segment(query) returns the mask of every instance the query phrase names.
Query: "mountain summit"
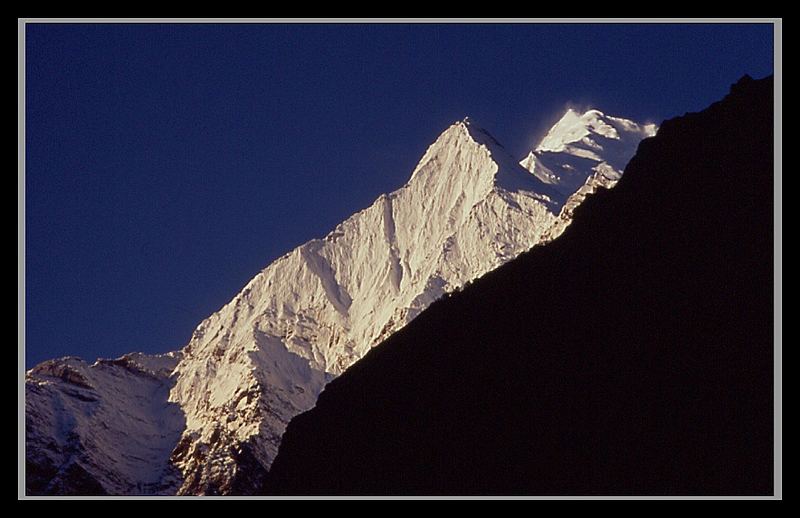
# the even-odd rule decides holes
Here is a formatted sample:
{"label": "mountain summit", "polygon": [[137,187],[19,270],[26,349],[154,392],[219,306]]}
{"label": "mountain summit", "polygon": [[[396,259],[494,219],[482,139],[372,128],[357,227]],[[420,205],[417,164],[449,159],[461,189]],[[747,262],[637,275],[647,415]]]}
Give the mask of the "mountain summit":
{"label": "mountain summit", "polygon": [[[413,320],[435,300],[462,287],[536,245],[556,238],[570,221],[576,193],[595,176],[631,157],[639,140],[650,132],[632,122],[589,112],[577,118],[588,128],[586,134],[574,129],[569,111],[520,165],[490,134],[468,119],[452,124],[427,150],[404,187],[379,197],[372,205],[348,218],[322,239],[313,239],[274,261],[251,280],[234,299],[198,325],[190,341],[181,351],[162,356],[128,355],[117,360],[99,360],[92,365],[75,358],[48,361],[28,371],[26,387],[27,488],[29,493],[190,494],[251,493],[259,488],[278,450],[285,427],[293,417],[313,407],[322,389],[375,346]],[[564,149],[554,149],[557,134]],[[590,146],[592,157],[581,151]]]}
{"label": "mountain summit", "polygon": [[591,109],[581,114],[569,108],[558,122],[550,129],[542,140],[522,162],[522,165],[542,181],[550,185],[563,194],[568,196],[576,192],[587,180],[586,170],[614,181],[619,179],[625,166],[634,153],[640,141],[644,138],[654,136],[657,129],[656,124],[639,124],[627,119],[609,116],[598,110]]}

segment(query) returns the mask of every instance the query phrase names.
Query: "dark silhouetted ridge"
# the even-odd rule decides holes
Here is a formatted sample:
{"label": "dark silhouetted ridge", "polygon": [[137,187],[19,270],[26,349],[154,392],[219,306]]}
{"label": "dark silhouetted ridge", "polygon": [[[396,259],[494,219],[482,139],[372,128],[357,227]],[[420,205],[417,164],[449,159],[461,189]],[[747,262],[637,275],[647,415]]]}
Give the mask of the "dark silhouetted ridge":
{"label": "dark silhouetted ridge", "polygon": [[764,495],[773,492],[773,80],[744,78],[725,99],[703,111],[664,122],[657,136],[643,141],[616,189],[597,193],[576,210],[575,221],[559,240],[535,249],[433,306],[326,387],[315,408],[291,421],[266,484],[266,492],[284,494],[543,494]]}

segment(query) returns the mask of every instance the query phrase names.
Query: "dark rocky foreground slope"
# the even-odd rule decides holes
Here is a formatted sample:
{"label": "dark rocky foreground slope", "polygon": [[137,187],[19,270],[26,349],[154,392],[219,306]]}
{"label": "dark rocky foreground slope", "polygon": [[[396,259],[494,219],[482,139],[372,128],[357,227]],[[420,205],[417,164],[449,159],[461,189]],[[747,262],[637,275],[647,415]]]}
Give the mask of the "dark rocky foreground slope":
{"label": "dark rocky foreground slope", "polygon": [[315,408],[291,421],[264,491],[271,494],[771,494],[773,490],[773,78],[738,82],[724,100],[701,112],[665,122],[656,137],[643,141],[616,189],[599,193],[576,210],[575,221],[559,240],[530,252],[433,306],[326,387]]}

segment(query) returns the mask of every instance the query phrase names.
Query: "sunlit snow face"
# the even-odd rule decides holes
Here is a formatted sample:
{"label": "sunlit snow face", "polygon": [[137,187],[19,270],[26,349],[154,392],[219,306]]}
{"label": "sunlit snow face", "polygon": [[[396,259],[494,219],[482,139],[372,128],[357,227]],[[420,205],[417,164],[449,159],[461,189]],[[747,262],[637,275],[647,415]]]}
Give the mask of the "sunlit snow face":
{"label": "sunlit snow face", "polygon": [[520,163],[525,168],[539,179],[567,197],[576,192],[592,177],[599,175],[609,181],[614,182],[620,178],[628,161],[635,153],[639,143],[643,139],[654,135],[657,130],[656,124],[640,124],[624,118],[609,116],[598,110],[592,109],[582,114],[570,108],[548,132],[542,140]]}

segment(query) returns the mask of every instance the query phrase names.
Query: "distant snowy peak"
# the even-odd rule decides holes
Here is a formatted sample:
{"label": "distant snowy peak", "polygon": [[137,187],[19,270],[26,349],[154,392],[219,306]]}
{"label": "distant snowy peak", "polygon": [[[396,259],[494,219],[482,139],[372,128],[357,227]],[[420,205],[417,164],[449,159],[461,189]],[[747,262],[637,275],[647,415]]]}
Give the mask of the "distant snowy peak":
{"label": "distant snowy peak", "polygon": [[619,134],[614,127],[606,121],[603,113],[598,110],[590,110],[581,114],[569,108],[562,117],[548,132],[536,148],[536,151],[564,152],[568,150],[567,145],[583,141],[591,141],[590,136],[597,135],[610,139],[619,140]]}
{"label": "distant snowy peak", "polygon": [[[535,149],[540,152],[573,152],[582,148],[598,152],[603,152],[602,141],[607,140],[628,141],[633,140],[637,142],[643,138],[653,136],[657,128],[654,124],[639,124],[631,120],[618,117],[608,116],[596,109],[591,109],[581,114],[569,108],[562,117],[548,132]],[[600,155],[585,153],[586,157],[601,161]]]}
{"label": "distant snowy peak", "polygon": [[572,109],[568,109],[558,122],[552,127],[538,145],[521,161],[521,165],[539,179],[561,193],[568,196],[574,193],[592,177],[599,175],[610,181],[615,181],[619,179],[628,160],[634,155],[639,142],[643,139],[655,135],[658,127],[654,124],[642,124],[620,117],[609,116],[598,110],[591,109],[581,114]]}

